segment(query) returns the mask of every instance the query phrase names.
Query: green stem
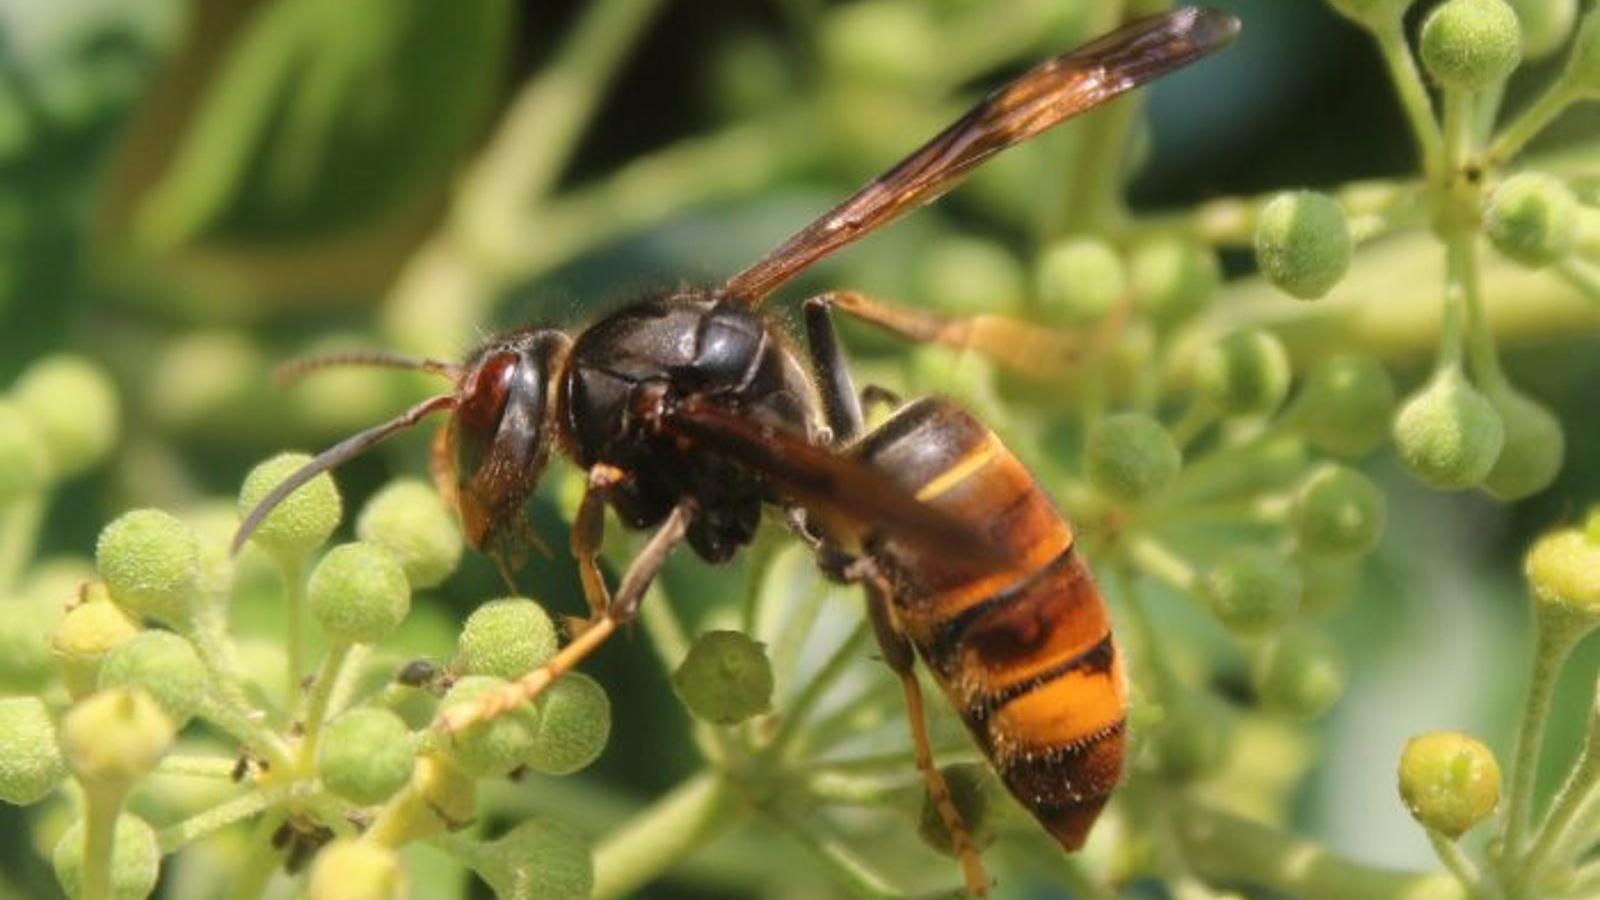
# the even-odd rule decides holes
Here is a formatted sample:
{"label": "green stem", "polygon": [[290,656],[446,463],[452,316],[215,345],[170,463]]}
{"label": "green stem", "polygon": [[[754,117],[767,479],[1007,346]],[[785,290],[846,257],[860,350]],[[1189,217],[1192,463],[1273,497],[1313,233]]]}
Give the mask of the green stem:
{"label": "green stem", "polygon": [[582,16],[561,44],[556,57],[519,91],[487,149],[466,177],[457,210],[459,220],[473,245],[494,251],[503,245],[502,226],[516,219],[521,210],[547,195],[568,163],[622,61],[638,41],[663,0],[604,0],[586,5]]}
{"label": "green stem", "polygon": [[1140,107],[1138,96],[1124,96],[1082,122],[1065,193],[1066,206],[1058,232],[1070,234],[1092,233],[1101,234],[1116,231],[1127,216],[1123,200],[1130,131],[1137,120]]}
{"label": "green stem", "polygon": [[1186,593],[1193,590],[1198,577],[1193,565],[1153,538],[1138,537],[1128,542],[1128,560],[1141,571],[1158,579],[1180,592]]}
{"label": "green stem", "polygon": [[1127,620],[1138,652],[1130,655],[1141,662],[1148,674],[1152,700],[1166,702],[1181,695],[1183,689],[1171,667],[1171,661],[1165,653],[1157,630],[1146,606],[1138,584],[1138,576],[1130,569],[1131,561],[1123,560],[1112,568],[1118,578]]}
{"label": "green stem", "polygon": [[1432,175],[1440,172],[1443,165],[1442,139],[1434,115],[1433,106],[1406,40],[1400,15],[1396,15],[1386,21],[1372,25],[1372,29],[1418,149],[1423,168]]}
{"label": "green stem", "polygon": [[231,780],[238,764],[236,759],[221,757],[209,757],[174,755],[168,755],[159,762],[154,772],[155,775],[185,777],[196,777],[227,780]]}
{"label": "green stem", "polygon": [[273,845],[272,837],[286,817],[282,813],[269,812],[259,822],[249,839],[250,852],[243,862],[235,867],[230,874],[230,887],[227,900],[261,900],[279,867],[282,852]]}
{"label": "green stem", "polygon": [[1503,164],[1516,156],[1532,138],[1536,136],[1568,107],[1579,98],[1564,77],[1560,78],[1520,114],[1492,141],[1486,155],[1488,162],[1492,165]]}
{"label": "green stem", "polygon": [[83,868],[83,900],[111,900],[111,877],[116,826],[126,794],[125,786],[85,785],[84,793],[85,801]]}
{"label": "green stem", "polygon": [[45,508],[45,499],[42,492],[17,499],[0,519],[0,596],[9,593],[16,584],[33,554]]}
{"label": "green stem", "polygon": [[[648,589],[639,609],[638,620],[645,631],[666,673],[673,672],[689,652],[689,641],[669,599],[657,582]],[[735,752],[734,742],[728,731],[696,720],[693,726],[693,734],[697,746],[709,760],[720,763],[731,759]]]}
{"label": "green stem", "polygon": [[1458,843],[1432,829],[1427,829],[1427,836],[1439,860],[1472,897],[1483,897],[1482,877],[1477,867],[1465,854]]}
{"label": "green stem", "polygon": [[298,772],[303,777],[311,777],[316,770],[318,746],[333,694],[353,645],[345,641],[338,641],[329,648],[324,658],[308,701],[303,722],[304,733],[299,747]]}
{"label": "green stem", "polygon": [[1527,885],[1538,884],[1548,861],[1565,859],[1575,836],[1575,826],[1584,819],[1584,813],[1600,795],[1600,715],[1591,716],[1589,732],[1583,749],[1553,801],[1550,810],[1534,836],[1534,844],[1521,862],[1518,882]]}
{"label": "green stem", "polygon": [[770,819],[782,827],[785,832],[803,846],[839,880],[851,895],[866,900],[890,900],[907,897],[906,892],[890,884],[841,840],[829,833],[818,820],[810,819],[804,821],[778,804],[766,810]]}
{"label": "green stem", "polygon": [[1467,891],[1450,874],[1416,874],[1382,870],[1346,859],[1315,843],[1187,801],[1173,801],[1168,808],[1186,856],[1200,872],[1217,881],[1233,884],[1251,884],[1303,900],[1464,900]]}
{"label": "green stem", "polygon": [[594,855],[596,877],[593,897],[600,900],[634,895],[639,888],[675,865],[692,852],[735,824],[741,817],[733,815],[728,787],[721,777],[709,771],[703,771],[677,787],[600,841]]}
{"label": "green stem", "polygon": [[291,793],[293,785],[284,785],[272,790],[252,791],[226,801],[162,829],[158,834],[158,844],[163,854],[170,854],[191,843],[280,803]]}
{"label": "green stem", "polygon": [[863,620],[834,651],[811,678],[782,715],[782,719],[763,752],[766,757],[775,759],[795,736],[812,710],[848,667],[856,662],[865,652],[871,633],[869,624]]}
{"label": "green stem", "polygon": [[1566,622],[1553,619],[1559,613],[1546,613],[1541,610],[1536,623],[1537,638],[1527,699],[1518,731],[1506,808],[1506,823],[1501,852],[1501,870],[1508,870],[1510,863],[1521,856],[1529,820],[1545,723],[1550,710],[1557,678],[1572,648],[1583,632]]}
{"label": "green stem", "polygon": [[290,709],[296,707],[296,700],[301,694],[304,674],[305,640],[305,569],[303,560],[279,559],[279,568],[286,619],[287,641],[286,687],[285,702]]}

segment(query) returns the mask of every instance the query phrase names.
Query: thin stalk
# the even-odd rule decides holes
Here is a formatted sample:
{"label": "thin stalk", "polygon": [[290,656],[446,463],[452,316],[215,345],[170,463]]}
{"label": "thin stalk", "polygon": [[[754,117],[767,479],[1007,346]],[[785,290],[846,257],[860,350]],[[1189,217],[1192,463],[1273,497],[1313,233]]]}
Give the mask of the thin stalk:
{"label": "thin stalk", "polygon": [[1423,169],[1432,174],[1439,173],[1443,165],[1443,143],[1428,93],[1406,40],[1400,16],[1396,15],[1389,20],[1373,26],[1373,33],[1397,93],[1403,111],[1418,149]]}
{"label": "thin stalk", "polygon": [[1600,308],[1600,272],[1593,266],[1581,260],[1575,259],[1568,259],[1554,265],[1551,269],[1564,281]]}
{"label": "thin stalk", "polygon": [[286,695],[288,706],[292,708],[301,692],[301,681],[304,676],[305,636],[305,569],[303,560],[279,559],[279,571],[282,584],[287,636]]}
{"label": "thin stalk", "polygon": [[822,803],[836,805],[874,807],[878,808],[899,806],[914,798],[922,797],[923,788],[914,775],[915,769],[909,762],[900,772],[901,777],[892,781],[841,773],[836,770],[818,771],[805,781],[804,789],[809,796]]}
{"label": "thin stalk", "polygon": [[1484,897],[1482,876],[1477,867],[1465,854],[1458,843],[1432,829],[1427,829],[1427,835],[1436,855],[1444,866],[1458,880],[1472,897]]}
{"label": "thin stalk", "polygon": [[1569,106],[1579,98],[1565,78],[1559,78],[1539,98],[1526,108],[1492,141],[1486,155],[1487,160],[1494,165],[1502,164],[1513,158],[1536,136]]}
{"label": "thin stalk", "polygon": [[1194,587],[1198,577],[1194,566],[1157,540],[1147,537],[1139,537],[1129,542],[1127,554],[1129,560],[1142,572],[1158,579],[1180,592],[1189,593]]}
{"label": "thin stalk", "polygon": [[816,821],[801,821],[789,811],[780,808],[767,809],[770,819],[782,827],[785,832],[804,847],[838,879],[851,895],[866,900],[891,900],[908,896],[905,891],[892,885],[862,859],[841,840],[821,829]]}
{"label": "thin stalk", "polygon": [[1600,794],[1600,735],[1600,716],[1592,717],[1588,735],[1582,752],[1553,801],[1550,809],[1535,835],[1533,845],[1521,862],[1518,882],[1525,884],[1537,884],[1547,863],[1554,859],[1564,859],[1574,836],[1575,826],[1584,819],[1583,813]]}
{"label": "thin stalk", "polygon": [[491,142],[468,176],[460,205],[467,215],[490,225],[545,196],[565,168],[618,69],[660,6],[662,0],[602,0],[588,5],[577,23],[562,42],[555,58],[518,92]]}
{"label": "thin stalk", "polygon": [[237,759],[222,757],[207,757],[176,755],[167,755],[158,764],[153,774],[164,776],[191,777],[231,780],[238,764]]}
{"label": "thin stalk", "polygon": [[162,854],[170,854],[193,842],[281,803],[292,791],[293,785],[283,785],[271,790],[252,791],[226,801],[162,829],[156,837]]}
{"label": "thin stalk", "polygon": [[1536,623],[1537,637],[1528,694],[1517,736],[1509,791],[1507,796],[1505,833],[1502,843],[1502,867],[1521,856],[1529,823],[1533,794],[1545,725],[1550,709],[1557,678],[1566,659],[1582,632],[1561,622],[1551,622],[1549,614],[1540,614]]}
{"label": "thin stalk", "polygon": [[[880,772],[903,772],[915,765],[915,755],[910,749],[848,757],[823,759],[815,761],[817,775],[856,775]],[[981,756],[970,742],[964,740],[960,742],[933,747],[932,753],[941,769],[946,763],[979,760]]]}
{"label": "thin stalk", "polygon": [[352,643],[339,641],[329,648],[324,658],[308,701],[303,722],[304,733],[299,747],[298,770],[304,776],[308,777],[315,772],[317,755],[321,735],[329,710],[329,704],[346,662],[352,650]]}
{"label": "thin stalk", "polygon": [[864,619],[835,650],[809,680],[784,713],[776,730],[762,753],[771,759],[780,754],[796,734],[811,711],[849,666],[857,661],[865,652],[867,643],[871,636],[869,625]]}
{"label": "thin stalk", "polygon": [[594,853],[595,881],[593,896],[598,900],[609,900],[634,894],[640,887],[674,866],[696,849],[703,846],[742,818],[734,814],[727,784],[721,777],[709,771],[703,771],[677,787],[602,839]]}
{"label": "thin stalk", "polygon": [[1198,871],[1217,881],[1233,884],[1252,884],[1304,900],[1465,900],[1467,891],[1451,874],[1417,874],[1378,869],[1344,858],[1311,841],[1287,835],[1271,828],[1187,801],[1175,800],[1166,807],[1187,855]]}
{"label": "thin stalk", "polygon": [[0,518],[0,595],[7,594],[16,584],[33,553],[45,507],[45,498],[41,492],[16,500]]}
{"label": "thin stalk", "polygon": [[260,900],[266,893],[281,861],[281,851],[273,846],[272,837],[286,817],[280,812],[270,812],[259,821],[249,840],[251,848],[243,863],[235,867],[231,873],[228,900]]}
{"label": "thin stalk", "polygon": [[111,876],[116,826],[126,794],[126,788],[85,785],[84,795],[85,801],[83,868],[83,900],[111,900]]}

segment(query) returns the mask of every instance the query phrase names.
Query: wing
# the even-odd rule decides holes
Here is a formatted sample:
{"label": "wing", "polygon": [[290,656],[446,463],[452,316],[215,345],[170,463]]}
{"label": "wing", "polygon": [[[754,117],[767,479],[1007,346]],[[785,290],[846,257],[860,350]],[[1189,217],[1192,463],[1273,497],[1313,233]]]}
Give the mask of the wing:
{"label": "wing", "polygon": [[1073,116],[1085,113],[1138,86],[1195,61],[1228,45],[1240,29],[1238,20],[1225,12],[1200,8],[1184,8],[1166,14],[1141,19],[1070,52],[1040,64],[988,96],[980,104],[897,165],[725,283],[721,293],[754,306],[777,287],[817,261],[915,207],[932,201],[953,187],[968,172],[999,151],[1026,140]]}
{"label": "wing", "polygon": [[850,522],[862,530],[877,529],[934,550],[981,559],[1001,555],[973,525],[930,506],[885,479],[883,475],[859,460],[817,446],[788,431],[756,423],[733,412],[691,397],[662,414],[661,428],[697,446],[728,457],[764,476],[778,493],[829,520]]}

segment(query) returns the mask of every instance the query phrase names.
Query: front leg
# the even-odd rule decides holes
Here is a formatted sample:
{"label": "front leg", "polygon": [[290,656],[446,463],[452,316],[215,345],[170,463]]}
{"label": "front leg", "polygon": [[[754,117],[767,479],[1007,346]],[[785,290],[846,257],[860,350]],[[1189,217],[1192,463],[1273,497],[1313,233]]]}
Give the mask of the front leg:
{"label": "front leg", "polygon": [[443,711],[437,724],[447,735],[496,718],[533,700],[555,681],[578,665],[635,615],[647,589],[675,548],[682,542],[694,513],[693,501],[683,500],[677,505],[629,565],[615,595],[608,600],[604,610],[594,622],[544,664],[495,692],[486,694],[475,702]]}

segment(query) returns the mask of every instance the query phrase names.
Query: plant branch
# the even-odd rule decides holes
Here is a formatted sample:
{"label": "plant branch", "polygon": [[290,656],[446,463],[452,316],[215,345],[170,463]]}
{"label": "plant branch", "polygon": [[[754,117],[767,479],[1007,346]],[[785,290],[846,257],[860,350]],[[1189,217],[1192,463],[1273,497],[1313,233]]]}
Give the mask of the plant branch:
{"label": "plant branch", "polygon": [[1449,874],[1415,874],[1373,868],[1344,858],[1311,841],[1287,835],[1277,830],[1187,801],[1177,801],[1169,806],[1176,830],[1187,857],[1200,872],[1213,879],[1230,884],[1249,883],[1304,900],[1465,900],[1467,891]]}
{"label": "plant branch", "polygon": [[703,771],[670,792],[601,840],[594,853],[596,878],[593,896],[598,900],[630,896],[640,887],[674,866],[741,819],[734,812],[728,787],[722,777],[709,771]]}

